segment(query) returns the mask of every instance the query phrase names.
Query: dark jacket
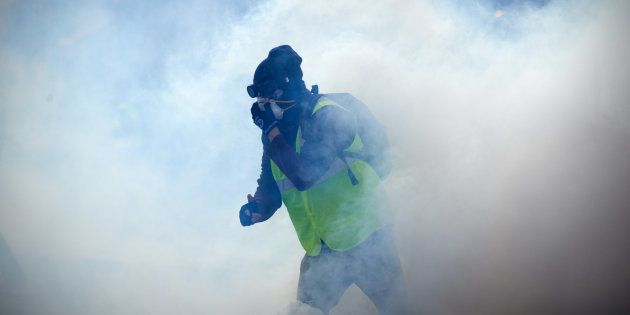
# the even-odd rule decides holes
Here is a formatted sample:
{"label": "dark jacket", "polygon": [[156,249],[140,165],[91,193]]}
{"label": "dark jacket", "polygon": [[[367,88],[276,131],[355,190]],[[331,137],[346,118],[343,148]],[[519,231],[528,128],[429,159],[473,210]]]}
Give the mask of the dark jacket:
{"label": "dark jacket", "polygon": [[[263,145],[264,151],[262,156],[261,171],[255,195],[263,221],[271,217],[282,204],[281,196],[272,174],[270,160],[274,161],[282,171],[291,181],[298,190],[302,191],[309,188],[327,171],[330,166],[353,141],[356,131],[356,122],[352,113],[338,106],[325,106],[312,115],[312,110],[319,96],[309,96],[306,101],[302,103],[300,108],[294,108],[300,111],[297,119],[284,121],[279,124],[281,134],[275,137],[271,143],[263,136]],[[295,146],[298,126],[301,126],[301,130],[303,141],[300,154],[296,153]]]}

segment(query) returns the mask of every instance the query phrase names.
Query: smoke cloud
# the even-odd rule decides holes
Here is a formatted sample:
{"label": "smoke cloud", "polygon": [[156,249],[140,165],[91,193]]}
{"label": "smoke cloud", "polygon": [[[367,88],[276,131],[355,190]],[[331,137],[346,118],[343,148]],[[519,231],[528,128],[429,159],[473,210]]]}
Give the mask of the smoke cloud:
{"label": "smoke cloud", "polygon": [[[3,2],[0,8],[0,235],[4,239],[0,285],[0,313],[53,314],[275,314],[304,308],[293,304],[303,252],[284,208],[268,221],[245,229],[239,225],[237,211],[255,187],[261,151],[259,131],[251,122],[246,88],[256,66],[272,47],[289,43],[302,57],[306,84],[319,84],[322,92],[349,92],[367,104],[386,127],[394,150],[393,170],[386,182],[395,222],[395,236],[414,310],[430,314],[624,314],[630,281],[630,239],[627,231],[630,178],[629,44],[624,40],[630,9],[625,1],[383,1],[305,2],[279,0],[225,4],[196,1],[156,4],[152,2],[73,3]],[[373,304],[353,285],[332,314],[376,314]],[[9,255],[16,263],[6,268]]]}

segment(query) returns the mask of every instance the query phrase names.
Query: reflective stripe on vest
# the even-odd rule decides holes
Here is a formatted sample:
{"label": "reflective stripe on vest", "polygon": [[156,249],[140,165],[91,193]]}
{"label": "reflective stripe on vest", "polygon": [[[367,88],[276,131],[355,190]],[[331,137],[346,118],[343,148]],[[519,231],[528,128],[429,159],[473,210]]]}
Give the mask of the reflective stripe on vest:
{"label": "reflective stripe on vest", "polygon": [[[310,188],[300,192],[272,160],[271,163],[272,172],[301,244],[309,256],[316,256],[320,253],[322,241],[329,247],[335,250],[346,250],[355,246],[367,238],[373,232],[386,224],[386,195],[379,178],[375,171],[365,162],[359,159],[351,158],[346,158],[348,165],[341,158],[337,158],[328,169]],[[353,143],[344,151],[349,152],[359,152],[363,147],[360,137],[356,131]],[[312,114],[326,106],[342,106],[322,97],[314,107]],[[296,139],[296,153],[300,153],[303,142],[301,128],[298,128]],[[349,179],[347,171],[348,166],[359,180],[358,185],[353,185]]]}

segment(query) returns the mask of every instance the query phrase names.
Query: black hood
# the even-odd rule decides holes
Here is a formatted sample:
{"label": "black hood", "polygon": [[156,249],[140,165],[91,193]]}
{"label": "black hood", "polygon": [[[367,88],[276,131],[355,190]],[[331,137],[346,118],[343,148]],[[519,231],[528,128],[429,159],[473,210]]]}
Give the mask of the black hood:
{"label": "black hood", "polygon": [[261,62],[256,69],[254,74],[253,83],[248,89],[252,89],[253,95],[250,93],[252,97],[260,96],[265,97],[270,97],[275,90],[279,89],[283,90],[282,99],[295,99],[307,90],[302,79],[303,73],[300,67],[302,59],[289,45],[281,45],[270,50],[268,57]]}

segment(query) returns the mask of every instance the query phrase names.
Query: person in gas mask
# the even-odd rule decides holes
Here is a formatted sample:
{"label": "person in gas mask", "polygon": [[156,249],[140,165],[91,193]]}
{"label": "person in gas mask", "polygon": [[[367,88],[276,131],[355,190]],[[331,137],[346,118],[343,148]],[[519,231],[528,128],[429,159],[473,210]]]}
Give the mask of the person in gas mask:
{"label": "person in gas mask", "polygon": [[239,210],[241,225],[247,226],[268,220],[284,202],[294,226],[299,240],[306,252],[301,264],[297,300],[321,310],[327,314],[337,303],[347,288],[354,283],[370,298],[381,314],[402,314],[405,309],[405,297],[400,263],[391,235],[391,229],[384,190],[379,176],[367,162],[357,157],[364,146],[358,132],[358,121],[353,113],[331,99],[308,90],[302,80],[301,57],[287,44],[272,49],[255,70],[253,82],[247,89],[249,96],[256,99],[251,108],[252,120],[262,131],[263,151],[261,173],[254,196],[248,195],[248,202]]}

